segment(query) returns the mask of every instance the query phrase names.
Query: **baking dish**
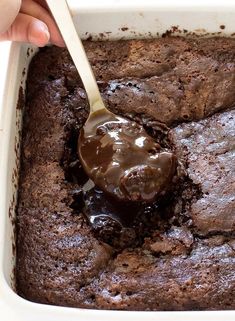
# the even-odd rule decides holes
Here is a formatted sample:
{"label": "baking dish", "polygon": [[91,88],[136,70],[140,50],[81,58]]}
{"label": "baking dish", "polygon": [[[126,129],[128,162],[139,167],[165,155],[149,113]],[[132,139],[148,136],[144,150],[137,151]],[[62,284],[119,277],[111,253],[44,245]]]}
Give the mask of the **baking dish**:
{"label": "baking dish", "polygon": [[[78,309],[42,305],[30,302],[19,297],[14,291],[14,266],[15,256],[14,233],[14,217],[17,193],[17,183],[18,179],[20,138],[22,110],[17,107],[19,89],[24,90],[27,68],[36,48],[14,43],[6,46],[5,51],[0,52],[1,75],[0,86],[0,194],[0,298],[1,320],[6,321],[17,320],[15,321],[60,320],[119,320],[123,318],[130,320],[207,320],[211,319],[216,320],[235,320],[235,311],[179,312],[138,312],[116,311],[105,311]],[[175,2],[167,0],[157,3],[153,0],[139,1],[111,0],[96,2],[92,0],[81,3],[74,0],[69,1],[75,21],[82,38],[105,39],[112,39],[162,36],[168,29],[177,34],[189,34],[194,33],[206,36],[213,34],[232,36],[235,30],[235,5],[230,1],[179,1]]]}

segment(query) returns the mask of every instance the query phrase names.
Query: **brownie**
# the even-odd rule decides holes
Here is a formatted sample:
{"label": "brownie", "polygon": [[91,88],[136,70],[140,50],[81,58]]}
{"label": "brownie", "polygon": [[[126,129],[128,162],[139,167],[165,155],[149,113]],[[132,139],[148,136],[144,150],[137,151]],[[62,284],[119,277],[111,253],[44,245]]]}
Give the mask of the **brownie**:
{"label": "brownie", "polygon": [[[116,113],[141,124],[156,141],[176,155],[178,164],[177,175],[169,191],[161,200],[148,204],[120,206],[90,183],[80,163],[77,153],[77,143],[79,132],[87,118],[89,109],[84,88],[66,49],[51,47],[41,49],[31,62],[28,74],[22,143],[22,155],[17,216],[17,249],[16,278],[18,294],[29,300],[41,303],[83,308],[129,310],[212,310],[235,309],[235,147],[235,39],[223,38],[192,39],[176,37],[167,37],[150,40],[139,40],[99,42],[84,41],[84,45],[96,76],[101,93],[108,108]],[[125,224],[118,218],[132,219]]]}
{"label": "brownie", "polygon": [[183,124],[172,130],[173,140],[175,144],[177,153],[180,159],[184,159],[187,163],[187,173],[191,180],[196,184],[200,185],[202,196],[197,201],[193,203],[188,214],[191,217],[196,233],[200,234],[232,232],[235,231],[235,159],[235,108],[233,110],[218,114],[199,122],[192,122],[188,124]]}

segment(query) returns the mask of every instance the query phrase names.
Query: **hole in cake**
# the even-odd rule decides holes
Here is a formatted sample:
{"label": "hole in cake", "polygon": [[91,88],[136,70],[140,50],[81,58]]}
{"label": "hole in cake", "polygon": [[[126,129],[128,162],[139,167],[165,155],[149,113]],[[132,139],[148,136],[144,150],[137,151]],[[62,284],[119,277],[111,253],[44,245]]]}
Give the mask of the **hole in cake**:
{"label": "hole in cake", "polygon": [[[84,191],[85,183],[89,180],[81,165],[77,155],[77,140],[79,133],[79,129],[73,125],[66,129],[66,140],[64,154],[61,163],[65,173],[65,179],[73,184],[75,188],[70,192],[73,200],[70,205],[76,215],[83,213],[84,218],[91,227],[96,238],[110,245],[118,251],[124,248],[130,247],[134,248],[142,245],[146,237],[151,237],[152,231],[167,229],[173,222],[176,226],[183,223],[187,223],[189,219],[186,214],[191,200],[195,198],[196,190],[185,176],[184,171],[178,172],[174,179],[174,188],[156,202],[149,204],[139,204],[138,207],[132,204],[121,206],[111,199],[96,187],[89,188]],[[157,143],[170,150],[174,148],[168,136],[168,130],[167,126],[143,114],[129,114],[123,116],[135,121],[144,127],[147,132],[155,139]],[[156,150],[149,150],[149,153],[154,154]]]}
{"label": "hole in cake", "polygon": [[74,211],[78,213],[83,211],[84,205],[83,192],[81,188],[77,188],[79,189],[74,189],[76,190],[71,191],[71,196],[72,194],[73,201],[70,205],[70,206]]}
{"label": "hole in cake", "polygon": [[131,291],[127,291],[126,294],[128,296],[132,296],[133,294],[133,292]]}
{"label": "hole in cake", "polygon": [[88,178],[82,167],[77,155],[77,143],[79,132],[79,130],[73,126],[69,126],[71,127],[66,129],[66,143],[65,143],[63,156],[61,160],[61,166],[63,167],[65,175],[65,179],[70,182],[75,183],[81,185],[85,183],[88,179]]}
{"label": "hole in cake", "polygon": [[96,295],[95,294],[91,294],[88,299],[88,300],[90,303],[94,303],[96,300]]}
{"label": "hole in cake", "polygon": [[54,75],[48,75],[48,80],[54,81],[56,78]]}
{"label": "hole in cake", "polygon": [[126,263],[123,263],[122,266],[127,268],[128,267],[130,266]]}
{"label": "hole in cake", "polygon": [[115,291],[113,294],[112,291],[109,290],[110,293],[111,291],[111,295],[114,297],[118,296],[119,294],[120,296],[120,291]]}

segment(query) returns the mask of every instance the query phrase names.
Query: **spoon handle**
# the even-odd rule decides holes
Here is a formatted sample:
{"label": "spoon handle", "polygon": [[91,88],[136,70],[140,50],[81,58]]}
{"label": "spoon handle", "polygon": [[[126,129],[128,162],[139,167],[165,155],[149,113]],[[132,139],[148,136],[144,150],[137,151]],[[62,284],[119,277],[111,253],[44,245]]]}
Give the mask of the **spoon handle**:
{"label": "spoon handle", "polygon": [[84,49],[83,45],[79,36],[75,28],[69,8],[66,0],[47,0],[47,3],[52,14],[57,24],[63,38],[67,46],[69,52],[78,71],[81,78],[87,94],[90,106],[90,113],[106,108],[101,97],[98,86],[91,67]]}

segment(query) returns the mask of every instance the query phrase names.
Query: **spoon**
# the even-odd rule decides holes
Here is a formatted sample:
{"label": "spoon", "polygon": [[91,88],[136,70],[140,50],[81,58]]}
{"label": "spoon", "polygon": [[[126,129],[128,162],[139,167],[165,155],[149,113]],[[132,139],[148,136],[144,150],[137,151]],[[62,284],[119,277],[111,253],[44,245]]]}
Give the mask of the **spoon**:
{"label": "spoon", "polygon": [[112,113],[106,108],[98,88],[97,83],[83,46],[75,28],[66,0],[47,0],[47,3],[64,39],[70,54],[81,78],[86,91],[90,107],[89,117],[81,131],[78,141],[78,151],[79,157],[84,169],[88,175],[100,189],[119,200],[124,201],[134,201],[149,202],[166,193],[167,189],[173,178],[176,168],[176,160],[174,154],[165,150],[148,135],[142,126],[133,121],[128,120]]}

